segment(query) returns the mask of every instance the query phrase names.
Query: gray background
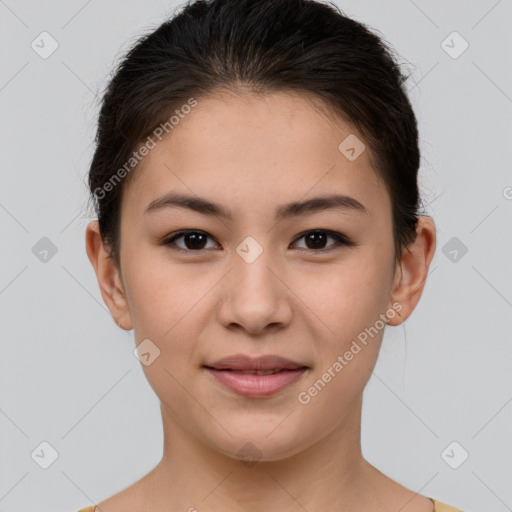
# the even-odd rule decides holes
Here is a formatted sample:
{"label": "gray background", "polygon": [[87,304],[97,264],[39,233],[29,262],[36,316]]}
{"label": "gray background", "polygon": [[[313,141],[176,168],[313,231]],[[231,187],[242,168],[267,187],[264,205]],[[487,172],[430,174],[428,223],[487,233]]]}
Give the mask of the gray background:
{"label": "gray background", "polygon": [[[104,85],[114,64],[136,37],[157,26],[179,3],[160,1],[48,1],[0,0],[0,116],[1,163],[0,216],[3,249],[0,253],[0,310],[3,330],[0,363],[0,511],[74,511],[112,495],[142,476],[160,460],[163,440],[158,402],[133,354],[133,333],[119,330],[106,309],[85,250],[84,233],[88,221],[86,175],[92,152],[98,103],[96,95]],[[438,230],[438,246],[424,294],[414,314],[401,327],[387,327],[379,362],[365,392],[362,431],[363,454],[372,464],[407,487],[470,512],[500,512],[512,509],[512,379],[509,367],[512,360],[512,174],[511,170],[512,100],[512,1],[415,1],[409,0],[361,1],[336,2],[349,15],[377,29],[408,63],[413,75],[407,86],[420,124],[422,156],[421,186],[428,213],[435,218]],[[51,56],[43,60],[30,45],[45,30],[60,44]],[[46,440],[59,454],[52,466],[45,470],[30,456]],[[46,236],[58,250],[43,263],[34,253]],[[470,44],[463,54],[454,59],[452,54],[462,48],[460,40],[449,38],[451,57],[442,42],[455,30]],[[463,448],[470,456],[455,470],[445,461],[459,462]],[[460,445],[446,455],[445,448],[454,441]],[[461,243],[469,250],[462,256]]]}

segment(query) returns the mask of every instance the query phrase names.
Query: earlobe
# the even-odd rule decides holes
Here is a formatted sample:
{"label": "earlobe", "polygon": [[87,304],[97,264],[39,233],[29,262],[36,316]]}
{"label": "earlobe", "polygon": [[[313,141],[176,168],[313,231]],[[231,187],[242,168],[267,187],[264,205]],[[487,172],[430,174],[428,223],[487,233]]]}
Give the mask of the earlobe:
{"label": "earlobe", "polygon": [[401,304],[402,308],[400,314],[389,320],[387,325],[399,325],[407,319],[413,311],[419,301],[424,288],[430,264],[434,255],[436,246],[436,230],[434,222],[429,216],[420,216],[418,220],[415,241],[403,248],[403,253],[399,265],[396,269],[392,292],[390,298],[390,304],[397,302]]}
{"label": "earlobe", "polygon": [[117,325],[124,329],[128,330],[132,329],[132,324],[127,301],[120,273],[115,262],[110,256],[104,244],[99,231],[99,225],[97,221],[91,221],[86,228],[86,250],[87,254],[96,274],[102,297]]}

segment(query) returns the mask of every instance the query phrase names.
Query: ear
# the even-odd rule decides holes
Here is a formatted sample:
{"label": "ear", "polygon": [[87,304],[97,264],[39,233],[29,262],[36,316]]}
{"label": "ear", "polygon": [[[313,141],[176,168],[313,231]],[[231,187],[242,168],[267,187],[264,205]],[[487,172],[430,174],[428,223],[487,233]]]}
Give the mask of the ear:
{"label": "ear", "polygon": [[99,225],[98,221],[92,221],[87,225],[86,232],[86,250],[90,261],[95,271],[103,299],[117,324],[122,328],[128,330],[132,329],[133,327],[125,294],[121,273],[114,260],[110,256],[104,244],[99,231]]}
{"label": "ear", "polygon": [[427,277],[430,264],[435,252],[436,244],[436,230],[434,222],[429,216],[420,216],[418,220],[415,241],[404,248],[401,260],[396,266],[393,286],[390,298],[390,308],[392,303],[398,303],[402,306],[397,315],[387,321],[388,325],[399,325],[408,318],[416,306],[421,296]]}

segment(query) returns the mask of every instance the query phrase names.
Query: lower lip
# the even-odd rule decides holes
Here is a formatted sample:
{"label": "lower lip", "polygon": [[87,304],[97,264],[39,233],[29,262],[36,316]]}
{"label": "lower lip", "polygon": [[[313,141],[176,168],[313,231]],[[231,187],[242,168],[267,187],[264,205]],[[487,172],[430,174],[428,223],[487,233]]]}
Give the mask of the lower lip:
{"label": "lower lip", "polygon": [[247,374],[242,374],[227,370],[218,370],[207,368],[205,369],[224,385],[233,391],[241,395],[248,397],[262,397],[269,396],[280,391],[298,380],[305,372],[308,368],[304,368],[293,370],[284,370],[278,373],[265,375]]}

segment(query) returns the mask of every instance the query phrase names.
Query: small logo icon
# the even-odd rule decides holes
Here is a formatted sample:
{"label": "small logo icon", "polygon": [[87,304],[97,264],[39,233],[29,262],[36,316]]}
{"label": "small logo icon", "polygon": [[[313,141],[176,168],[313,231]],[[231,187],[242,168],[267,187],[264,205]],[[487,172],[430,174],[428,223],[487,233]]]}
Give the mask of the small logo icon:
{"label": "small logo icon", "polygon": [[59,45],[57,41],[47,32],[43,31],[32,41],[31,46],[34,51],[43,59],[49,58],[57,49]]}
{"label": "small logo icon", "polygon": [[31,457],[42,469],[46,469],[50,467],[57,459],[59,455],[57,451],[53,447],[49,442],[43,441],[31,452]]}
{"label": "small logo icon", "polygon": [[42,237],[32,248],[32,252],[41,262],[46,263],[57,253],[57,247],[51,240],[46,237]]}
{"label": "small logo icon", "polygon": [[261,458],[263,454],[252,442],[248,442],[237,452],[237,456],[241,459],[242,464],[248,467],[253,467]]}
{"label": "small logo icon", "polygon": [[156,344],[149,339],[145,339],[137,345],[133,352],[135,357],[140,361],[146,366],[151,365],[160,355],[160,350]]}
{"label": "small logo icon", "polygon": [[470,44],[463,38],[461,34],[456,31],[452,31],[441,43],[441,48],[453,59],[457,59],[466,51]]}
{"label": "small logo icon", "polygon": [[456,469],[460,467],[468,458],[469,454],[461,444],[456,441],[452,441],[442,452],[441,457],[452,469]]}
{"label": "small logo icon", "polygon": [[468,252],[468,248],[458,237],[453,237],[443,246],[442,250],[443,254],[451,261],[454,263],[458,263],[464,256]]}
{"label": "small logo icon", "polygon": [[364,143],[354,134],[350,134],[339,144],[338,148],[341,153],[350,161],[354,161],[362,154],[365,149]]}
{"label": "small logo icon", "polygon": [[257,241],[252,237],[248,236],[237,246],[236,251],[247,263],[251,263],[255,261],[263,251],[263,249]]}

